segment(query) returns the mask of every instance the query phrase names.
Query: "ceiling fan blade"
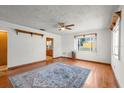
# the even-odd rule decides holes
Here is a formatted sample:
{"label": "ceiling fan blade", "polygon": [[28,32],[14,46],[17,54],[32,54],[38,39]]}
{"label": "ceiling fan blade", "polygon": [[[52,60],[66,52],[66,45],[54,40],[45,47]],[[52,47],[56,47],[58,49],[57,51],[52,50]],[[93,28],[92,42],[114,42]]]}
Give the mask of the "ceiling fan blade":
{"label": "ceiling fan blade", "polygon": [[69,28],[65,27],[67,28],[66,29],[71,30],[73,29]]}
{"label": "ceiling fan blade", "polygon": [[41,29],[39,30],[46,31],[45,29]]}
{"label": "ceiling fan blade", "polygon": [[64,27],[70,27],[75,25],[73,24],[69,24],[71,25],[67,25]]}

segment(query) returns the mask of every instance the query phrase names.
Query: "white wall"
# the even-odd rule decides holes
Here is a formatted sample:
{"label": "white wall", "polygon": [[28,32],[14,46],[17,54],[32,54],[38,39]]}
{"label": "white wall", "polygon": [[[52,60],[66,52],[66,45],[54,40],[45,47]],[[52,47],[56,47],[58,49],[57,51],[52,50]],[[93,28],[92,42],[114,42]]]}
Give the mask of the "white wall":
{"label": "white wall", "polygon": [[[58,57],[61,56],[61,36],[54,34],[46,32],[45,32],[38,30],[27,27],[14,24],[9,23],[4,21],[0,21],[0,31],[2,31],[2,30],[6,32],[8,32],[8,67],[11,67],[24,64],[30,63],[38,61],[45,60],[46,58],[46,37],[49,37],[54,38],[54,57]],[[19,33],[19,35],[16,35],[15,28],[21,29],[29,31],[38,32],[44,34],[43,38],[39,36],[32,36],[27,34]]]}
{"label": "white wall", "polygon": [[122,10],[121,23],[121,34],[120,39],[121,37],[120,50],[121,50],[120,53],[120,60],[117,60],[112,54],[111,57],[112,55],[111,60],[112,60],[111,63],[113,70],[115,74],[117,80],[120,86],[120,87],[124,87],[124,6],[119,6],[121,7],[117,10]]}
{"label": "white wall", "polygon": [[[76,52],[76,58],[81,59],[87,60],[91,60],[100,62],[109,63],[111,62],[111,35],[110,31],[103,29],[105,30],[97,30],[82,32],[83,33],[82,34],[93,33],[97,33],[97,52],[93,52],[79,51],[81,52],[77,51]],[[65,35],[63,36],[62,37],[62,52],[63,56],[70,57],[71,57],[71,51],[74,50],[74,35]],[[77,33],[77,34],[81,34],[81,33]]]}
{"label": "white wall", "polygon": [[70,35],[66,34],[68,35],[63,35],[62,38],[62,56],[69,57],[71,56],[71,51],[74,50],[74,39],[73,35],[68,34]]}

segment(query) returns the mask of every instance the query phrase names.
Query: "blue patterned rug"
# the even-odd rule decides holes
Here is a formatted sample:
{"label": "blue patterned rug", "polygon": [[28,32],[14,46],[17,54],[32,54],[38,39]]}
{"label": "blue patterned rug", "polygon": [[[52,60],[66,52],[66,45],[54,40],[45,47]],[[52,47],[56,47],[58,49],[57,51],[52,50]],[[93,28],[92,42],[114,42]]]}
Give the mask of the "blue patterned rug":
{"label": "blue patterned rug", "polygon": [[85,68],[82,68],[77,66],[65,64],[60,62],[55,62],[57,63],[53,63],[47,66],[43,67],[30,71],[24,73],[9,77],[10,80],[13,86],[13,87],[20,88],[80,88],[84,83],[87,78],[89,73],[90,73],[90,70]]}

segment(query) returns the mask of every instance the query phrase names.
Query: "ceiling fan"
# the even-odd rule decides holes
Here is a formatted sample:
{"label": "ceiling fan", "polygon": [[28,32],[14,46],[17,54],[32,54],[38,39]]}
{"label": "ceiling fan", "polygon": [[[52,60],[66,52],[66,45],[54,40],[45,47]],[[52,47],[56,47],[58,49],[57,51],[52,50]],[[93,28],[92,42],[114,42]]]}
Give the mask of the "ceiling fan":
{"label": "ceiling fan", "polygon": [[64,22],[60,22],[58,23],[59,29],[59,30],[63,30],[62,31],[67,30],[71,30],[73,29],[69,27],[76,26],[73,24],[65,25],[65,23]]}

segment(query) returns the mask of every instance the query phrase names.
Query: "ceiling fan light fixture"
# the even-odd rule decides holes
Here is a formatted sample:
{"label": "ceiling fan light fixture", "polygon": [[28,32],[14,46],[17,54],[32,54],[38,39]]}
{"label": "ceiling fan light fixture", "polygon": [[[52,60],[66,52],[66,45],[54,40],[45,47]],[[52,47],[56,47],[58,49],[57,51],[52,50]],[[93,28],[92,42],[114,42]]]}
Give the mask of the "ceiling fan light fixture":
{"label": "ceiling fan light fixture", "polygon": [[61,27],[60,29],[64,31],[65,29],[65,27]]}
{"label": "ceiling fan light fixture", "polygon": [[63,31],[66,30],[72,30],[72,28],[71,27],[76,25],[72,24],[69,24],[67,25],[66,26],[64,22],[59,22],[58,24],[59,30]]}

